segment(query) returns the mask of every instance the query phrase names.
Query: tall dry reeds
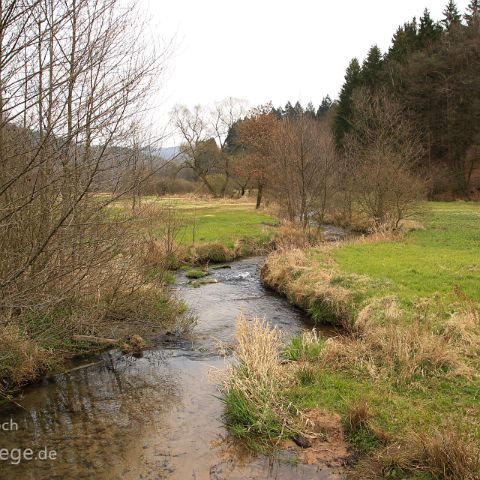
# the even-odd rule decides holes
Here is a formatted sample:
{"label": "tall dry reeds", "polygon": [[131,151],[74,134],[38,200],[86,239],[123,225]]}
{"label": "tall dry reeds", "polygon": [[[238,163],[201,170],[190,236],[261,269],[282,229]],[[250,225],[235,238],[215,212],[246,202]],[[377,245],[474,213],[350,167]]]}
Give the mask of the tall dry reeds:
{"label": "tall dry reeds", "polygon": [[286,399],[285,390],[295,380],[294,369],[282,364],[281,355],[284,348],[281,332],[275,327],[271,327],[266,321],[257,318],[249,319],[240,314],[237,320],[236,343],[233,363],[229,364],[224,370],[212,372],[211,379],[219,384],[220,391],[224,394],[225,410],[224,416],[227,424],[234,435],[247,441],[251,447],[262,450],[298,431],[295,418],[298,412],[294,406]]}

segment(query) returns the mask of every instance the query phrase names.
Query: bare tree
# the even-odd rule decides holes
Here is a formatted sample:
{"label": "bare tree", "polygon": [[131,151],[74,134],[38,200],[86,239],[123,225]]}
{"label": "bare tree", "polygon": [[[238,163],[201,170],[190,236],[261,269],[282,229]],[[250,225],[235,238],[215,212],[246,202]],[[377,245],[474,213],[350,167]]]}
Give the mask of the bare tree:
{"label": "bare tree", "polygon": [[[244,101],[230,97],[217,103],[210,109],[197,105],[191,110],[184,106],[177,105],[172,112],[172,121],[175,128],[180,135],[183,141],[182,149],[184,166],[193,170],[214,197],[224,196],[232,171],[230,154],[226,151],[226,141],[228,133],[234,124],[244,113]],[[211,181],[211,175],[220,174],[223,178],[221,186],[217,191]]]}
{"label": "bare tree", "polygon": [[211,112],[211,126],[215,139],[220,150],[220,160],[224,175],[224,180],[220,189],[220,196],[224,197],[232,172],[232,168],[231,153],[227,151],[226,144],[229,133],[237,121],[245,115],[245,102],[239,99],[229,97],[216,103]]}
{"label": "bare tree", "polygon": [[423,192],[423,184],[415,173],[415,168],[423,152],[418,134],[406,117],[401,107],[384,91],[374,94],[362,89],[355,93],[353,98],[355,114],[351,120],[352,126],[351,131],[346,137],[345,148],[346,167],[352,178],[351,187],[354,201],[362,213],[366,215],[376,227],[383,226],[398,227],[400,221],[408,215]]}
{"label": "bare tree", "polygon": [[[3,255],[0,266],[1,310],[8,316],[30,305],[54,303],[76,292],[84,294],[105,283],[105,277],[119,271],[108,266],[118,254],[121,225],[106,221],[103,210],[108,203],[133,190],[143,171],[138,168],[137,137],[131,134],[139,131],[142,115],[146,110],[145,97],[154,87],[166,53],[155,54],[142,38],[142,26],[133,8],[127,8],[117,0],[8,0],[0,2],[0,242]],[[109,192],[107,197],[94,196],[98,191]]]}
{"label": "bare tree", "polygon": [[242,152],[237,158],[236,171],[237,175],[254,184],[257,190],[256,209],[260,208],[263,196],[264,189],[268,185],[270,176],[273,150],[273,145],[279,120],[272,112],[272,106],[270,102],[253,108],[248,112],[248,116],[243,121],[239,123],[236,129],[237,135],[236,141]]}
{"label": "bare tree", "polygon": [[327,207],[331,189],[336,155],[333,141],[329,126],[326,122],[321,122],[304,115],[297,118],[290,119],[286,118],[279,123],[272,146],[272,159],[270,187],[277,202],[283,209],[291,222],[299,221],[304,229],[308,227],[310,218],[315,217],[322,222]]}
{"label": "bare tree", "polygon": [[182,137],[183,142],[182,146],[183,164],[184,166],[193,170],[204,184],[210,193],[216,197],[217,193],[209,180],[209,176],[215,169],[216,165],[212,158],[205,158],[205,145],[209,138],[209,131],[206,117],[206,113],[203,107],[198,105],[191,110],[184,106],[177,105],[172,112],[172,120],[175,127]]}

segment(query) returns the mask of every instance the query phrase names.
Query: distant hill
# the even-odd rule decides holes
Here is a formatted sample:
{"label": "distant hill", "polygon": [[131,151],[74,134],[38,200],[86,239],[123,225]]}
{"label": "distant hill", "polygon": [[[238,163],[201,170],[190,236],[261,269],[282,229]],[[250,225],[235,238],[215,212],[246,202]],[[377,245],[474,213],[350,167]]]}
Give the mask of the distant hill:
{"label": "distant hill", "polygon": [[180,152],[180,147],[178,146],[174,146],[170,147],[162,147],[154,150],[151,152],[155,155],[157,155],[166,160],[170,160],[177,156]]}

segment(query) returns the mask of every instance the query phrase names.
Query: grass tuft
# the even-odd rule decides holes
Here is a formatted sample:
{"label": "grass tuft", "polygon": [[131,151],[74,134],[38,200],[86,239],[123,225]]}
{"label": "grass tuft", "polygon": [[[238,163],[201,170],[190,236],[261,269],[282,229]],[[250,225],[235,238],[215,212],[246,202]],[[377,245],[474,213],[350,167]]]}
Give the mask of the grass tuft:
{"label": "grass tuft", "polygon": [[194,279],[198,279],[203,278],[208,275],[208,272],[207,272],[203,270],[193,269],[191,269],[185,272],[185,276],[188,278]]}
{"label": "grass tuft", "polygon": [[219,383],[225,405],[225,421],[232,434],[247,441],[248,446],[256,450],[265,451],[270,449],[282,439],[293,435],[289,419],[295,411],[290,402],[286,400],[283,392],[286,386],[294,380],[293,371],[281,364],[281,354],[283,347],[281,332],[275,327],[270,327],[264,320],[256,319],[249,320],[241,314],[237,320],[235,362],[225,370],[213,372],[213,379]]}

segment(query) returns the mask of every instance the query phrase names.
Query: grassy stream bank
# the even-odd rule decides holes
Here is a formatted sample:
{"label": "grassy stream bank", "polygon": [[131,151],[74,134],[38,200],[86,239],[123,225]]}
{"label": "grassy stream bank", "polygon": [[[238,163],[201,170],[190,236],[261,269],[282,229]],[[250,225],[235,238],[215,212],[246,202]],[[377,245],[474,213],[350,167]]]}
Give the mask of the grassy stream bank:
{"label": "grassy stream bank", "polygon": [[[154,337],[167,330],[186,329],[192,323],[185,305],[174,299],[168,285],[176,280],[170,270],[185,265],[203,265],[215,262],[223,262],[254,253],[266,251],[276,231],[277,218],[255,210],[253,201],[241,201],[183,198],[146,197],[132,209],[132,199],[124,199],[111,203],[106,212],[106,220],[112,224],[127,225],[128,238],[123,238],[108,266],[100,266],[89,274],[108,277],[101,289],[90,290],[87,282],[80,295],[63,294],[54,302],[49,301],[31,308],[10,312],[8,321],[0,327],[0,401],[16,391],[23,385],[36,381],[48,372],[62,370],[72,358],[97,353],[113,346],[89,340],[89,337],[114,339],[118,342],[114,346],[130,351],[136,342],[132,338],[143,337],[145,346]],[[54,290],[69,291],[60,285]],[[64,282],[68,288],[68,277]]]}
{"label": "grassy stream bank", "polygon": [[276,251],[269,256],[262,273],[264,281],[309,313],[316,322],[342,325],[346,334],[326,341],[320,338],[314,342],[297,339],[286,349],[300,366],[297,372],[300,380],[284,388],[284,396],[302,412],[315,408],[334,415],[341,414],[344,432],[359,458],[355,473],[361,478],[413,478],[480,479],[480,379],[478,373],[480,364],[480,207],[477,203],[426,204],[416,229],[402,236],[389,238],[379,235],[339,245]]}

